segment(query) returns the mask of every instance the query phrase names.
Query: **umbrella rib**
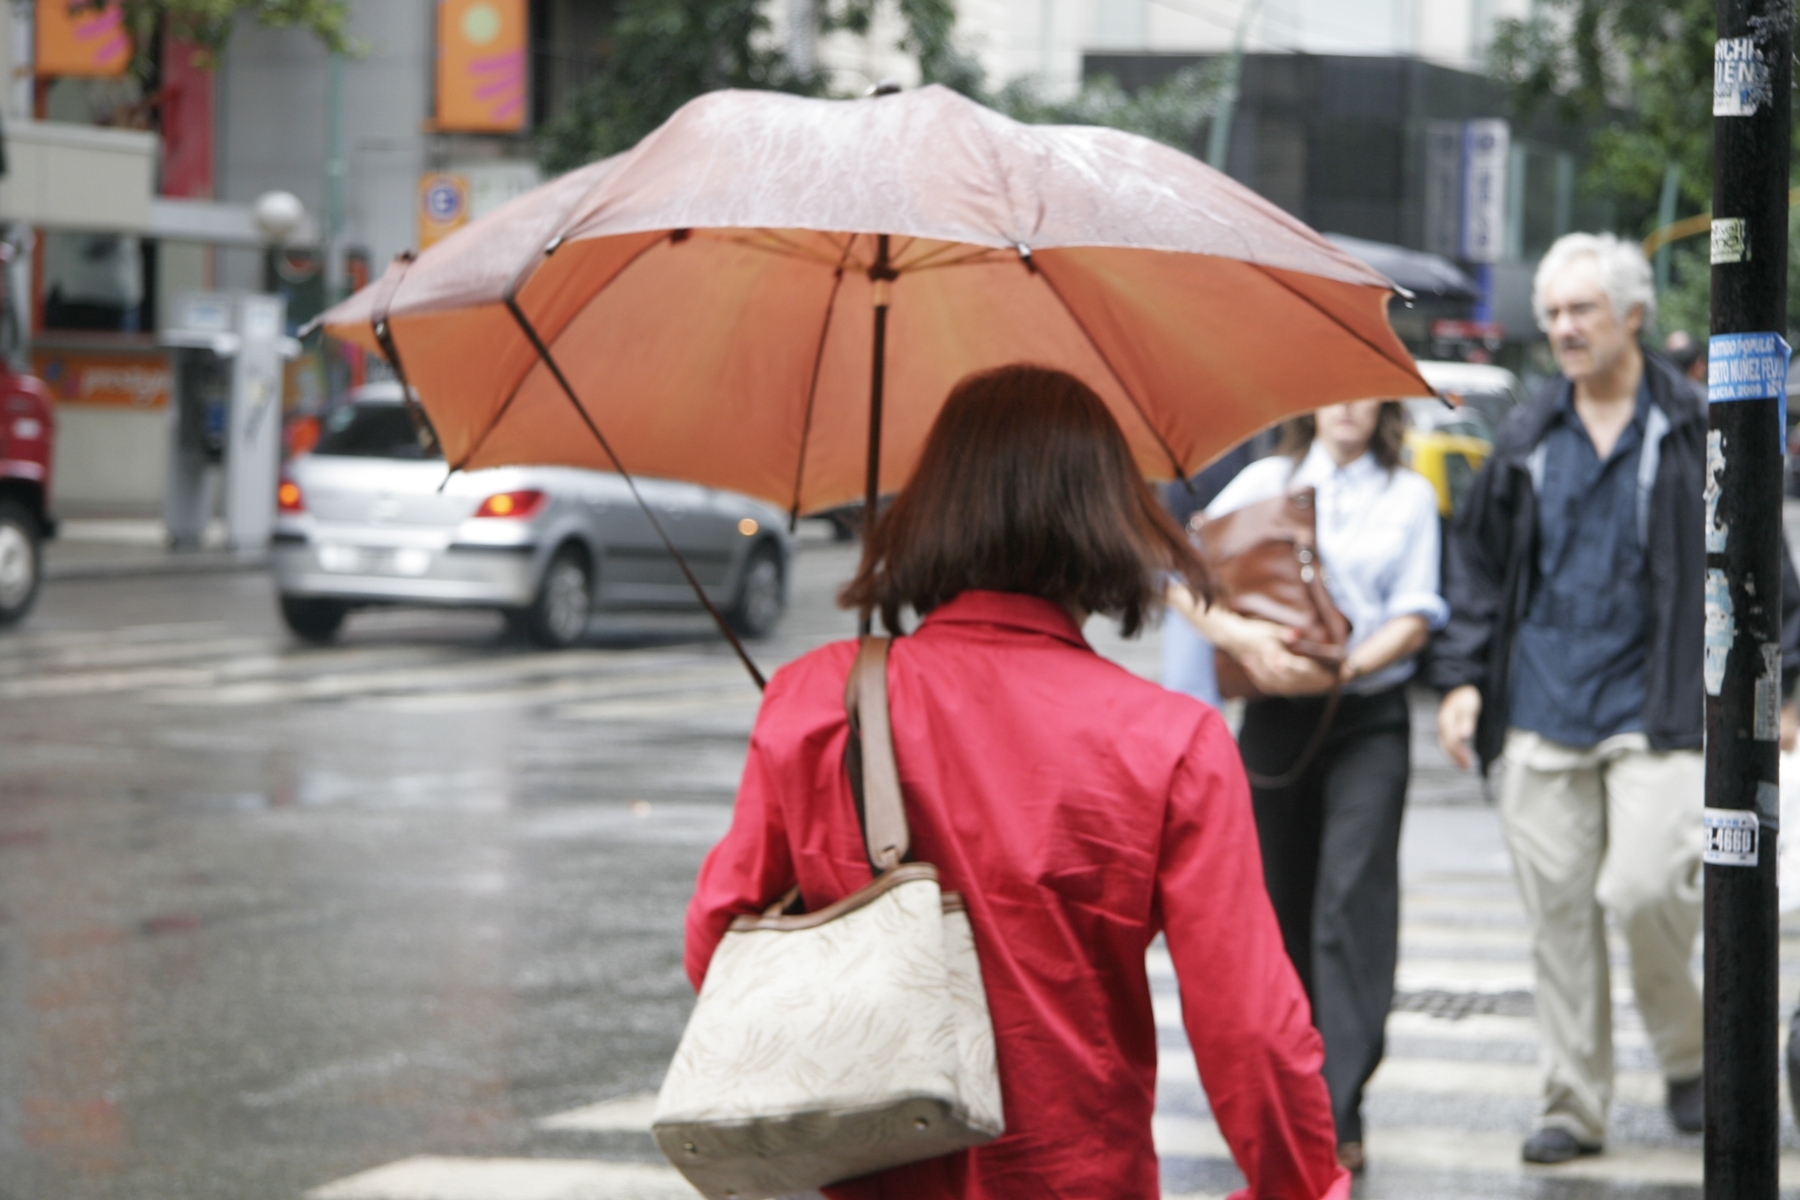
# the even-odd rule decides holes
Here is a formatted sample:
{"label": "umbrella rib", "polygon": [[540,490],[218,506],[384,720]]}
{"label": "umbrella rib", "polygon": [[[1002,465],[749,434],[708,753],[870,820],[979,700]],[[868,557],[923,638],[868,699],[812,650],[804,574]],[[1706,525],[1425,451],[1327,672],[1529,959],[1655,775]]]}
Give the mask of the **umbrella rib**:
{"label": "umbrella rib", "polygon": [[[432,444],[441,451],[441,442],[409,381],[390,326],[389,320],[393,299],[415,257],[411,251],[405,251],[395,257],[400,265],[393,286],[380,298],[372,313],[371,328],[374,336],[393,369],[402,390],[403,406],[416,427],[422,425],[425,432],[429,433]],[[445,483],[454,468],[446,472]]]}
{"label": "umbrella rib", "polygon": [[[938,258],[968,244],[957,241],[940,242],[936,249],[929,250],[910,263],[895,262],[892,267],[902,273],[918,269]],[[896,261],[901,256],[895,255]]]}
{"label": "umbrella rib", "polygon": [[[516,381],[492,419],[471,448],[452,469],[459,470],[477,454],[508,412],[531,374],[528,367]],[[523,316],[516,303],[517,293],[535,272],[535,267],[528,263],[511,284],[502,299],[506,306],[522,321]],[[617,270],[607,282],[608,287],[627,271],[648,251],[662,242],[663,238],[659,237],[648,242]],[[537,334],[534,328],[527,326],[527,336],[536,343]],[[592,302],[606,287],[601,287],[582,306]],[[537,266],[553,251],[541,251]]]}
{"label": "umbrella rib", "polygon": [[1401,363],[1365,336],[1351,327],[1335,314],[1279,276],[1262,264],[1249,264],[1275,283],[1297,297],[1369,348],[1385,361],[1413,374],[1421,383],[1425,382],[1411,362]]}
{"label": "umbrella rib", "polygon": [[766,690],[766,680],[735,633],[706,594],[687,561],[674,544],[654,511],[643,498],[636,482],[577,396],[549,349],[513,297],[509,296],[504,303],[583,422],[612,462],[615,470],[625,482],[635,500],[707,612],[727,639],[760,690]]}
{"label": "umbrella rib", "polygon": [[923,256],[911,264],[902,265],[895,268],[900,274],[911,274],[966,265],[984,265],[1012,261],[1017,252],[988,247],[983,247],[971,251],[963,256],[945,261],[931,262],[932,255]]}
{"label": "umbrella rib", "polygon": [[1180,460],[1125,382],[1106,351],[1094,337],[1085,322],[1068,303],[1058,287],[1039,263],[1031,259],[1026,259],[1025,266],[1028,271],[1043,280],[1059,303],[1085,337],[1169,460],[1176,478],[1185,479],[1187,472]]}
{"label": "umbrella rib", "polygon": [[731,236],[719,240],[753,249],[835,267],[840,267],[842,262],[810,250],[766,228],[748,236]]}
{"label": "umbrella rib", "polygon": [[[815,405],[817,388],[830,326],[844,274],[844,262],[839,261],[825,309],[810,379],[794,483],[793,497],[789,512],[790,533],[797,520],[805,466]],[[851,247],[847,244],[844,251],[844,260],[848,259]]]}

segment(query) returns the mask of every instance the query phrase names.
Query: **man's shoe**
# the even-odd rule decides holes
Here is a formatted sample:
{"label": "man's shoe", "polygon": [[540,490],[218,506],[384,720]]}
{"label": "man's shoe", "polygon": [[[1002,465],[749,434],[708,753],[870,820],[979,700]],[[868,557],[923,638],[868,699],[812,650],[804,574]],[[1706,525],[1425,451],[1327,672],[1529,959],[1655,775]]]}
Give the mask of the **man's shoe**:
{"label": "man's shoe", "polygon": [[1570,1161],[1578,1157],[1601,1153],[1601,1144],[1584,1142],[1562,1127],[1549,1126],[1538,1130],[1525,1140],[1522,1149],[1523,1162],[1538,1164],[1555,1164]]}
{"label": "man's shoe", "polygon": [[1338,1163],[1353,1175],[1362,1175],[1366,1167],[1366,1158],[1362,1142],[1347,1142],[1338,1144],[1336,1152]]}
{"label": "man's shoe", "polygon": [[1703,1076],[1684,1081],[1667,1080],[1667,1107],[1672,1121],[1676,1129],[1684,1133],[1699,1133],[1703,1131],[1704,1121],[1704,1095]]}

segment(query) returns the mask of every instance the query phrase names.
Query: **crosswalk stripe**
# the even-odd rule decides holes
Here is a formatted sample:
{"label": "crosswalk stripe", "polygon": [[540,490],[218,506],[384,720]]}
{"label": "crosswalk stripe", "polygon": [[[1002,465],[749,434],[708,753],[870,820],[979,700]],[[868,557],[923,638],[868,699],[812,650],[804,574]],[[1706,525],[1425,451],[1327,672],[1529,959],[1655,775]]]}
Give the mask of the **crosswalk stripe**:
{"label": "crosswalk stripe", "polygon": [[760,701],[756,693],[752,692],[747,696],[725,694],[677,698],[661,698],[637,700],[618,700],[594,703],[563,705],[554,710],[553,715],[566,719],[612,720],[646,720],[669,716],[713,711],[754,716]]}
{"label": "crosswalk stripe", "polygon": [[537,1123],[539,1128],[589,1132],[649,1132],[656,1099],[655,1093],[638,1093],[600,1102],[540,1119]]}
{"label": "crosswalk stripe", "polygon": [[654,704],[669,697],[682,697],[676,708],[695,703],[744,707],[753,712],[760,698],[741,669],[735,667],[661,673],[654,677],[603,678],[573,677],[511,683],[489,688],[468,688],[371,696],[357,700],[361,708],[393,712],[425,713],[475,711],[500,707],[550,707],[549,715],[570,720],[610,715],[615,706],[630,714],[640,702],[647,706],[644,711],[655,711]]}
{"label": "crosswalk stripe", "polygon": [[[1501,1062],[1461,1059],[1418,1058],[1390,1055],[1384,1059],[1366,1088],[1370,1096],[1401,1094],[1454,1095],[1533,1099],[1543,1094],[1541,1068],[1534,1062]],[[1658,1107],[1664,1102],[1664,1082],[1657,1073],[1641,1071],[1619,1072],[1615,1080],[1615,1100]],[[1199,1088],[1200,1081],[1192,1054],[1184,1046],[1159,1052],[1158,1075],[1159,1085]]]}
{"label": "crosswalk stripe", "polygon": [[191,639],[205,635],[221,633],[229,627],[221,619],[193,622],[161,623],[117,627],[99,635],[94,630],[24,631],[11,634],[0,644],[0,660],[37,654],[60,647],[85,646],[101,643],[132,643],[165,640]]}
{"label": "crosswalk stripe", "polygon": [[94,695],[166,687],[205,688],[218,677],[214,670],[192,667],[147,667],[135,669],[87,672],[24,678],[0,682],[0,699],[44,699]]}
{"label": "crosswalk stripe", "polygon": [[274,646],[266,637],[231,636],[195,640],[112,643],[105,641],[77,644],[48,655],[0,656],[0,679],[41,674],[50,671],[64,672],[99,669],[114,669],[190,659],[225,659],[272,650]]}
{"label": "crosswalk stripe", "polygon": [[333,700],[392,703],[394,697],[445,697],[453,704],[489,707],[510,697],[547,701],[582,698],[593,693],[671,690],[667,681],[725,688],[738,681],[728,668],[710,665],[690,672],[664,671],[653,677],[621,674],[615,665],[578,654],[522,655],[472,663],[463,661],[398,670],[335,672],[308,675],[293,673],[287,660],[276,660],[264,678],[235,683],[190,684],[189,690],[160,690],[145,697],[151,701],[175,705],[214,706],[262,705]]}
{"label": "crosswalk stripe", "polygon": [[[671,1166],[578,1159],[463,1158],[443,1156],[416,1156],[331,1182],[306,1193],[307,1200],[694,1200],[699,1195]],[[1164,1193],[1164,1200],[1226,1200],[1212,1193]]]}
{"label": "crosswalk stripe", "polygon": [[[1520,1158],[1520,1139],[1516,1134],[1441,1127],[1399,1129],[1369,1128],[1364,1135],[1369,1162],[1380,1166],[1442,1171],[1493,1178],[1597,1180],[1644,1186],[1701,1184],[1704,1162],[1698,1149],[1613,1144],[1601,1154],[1550,1167],[1525,1165]],[[1155,1120],[1158,1153],[1167,1158],[1217,1159],[1229,1156],[1222,1138],[1211,1118],[1159,1115]],[[1800,1185],[1800,1154],[1786,1153],[1779,1158],[1782,1187]]]}
{"label": "crosswalk stripe", "polygon": [[330,1183],[307,1192],[308,1200],[694,1200],[699,1195],[672,1167],[642,1163],[613,1162],[585,1159],[469,1158],[417,1155]]}

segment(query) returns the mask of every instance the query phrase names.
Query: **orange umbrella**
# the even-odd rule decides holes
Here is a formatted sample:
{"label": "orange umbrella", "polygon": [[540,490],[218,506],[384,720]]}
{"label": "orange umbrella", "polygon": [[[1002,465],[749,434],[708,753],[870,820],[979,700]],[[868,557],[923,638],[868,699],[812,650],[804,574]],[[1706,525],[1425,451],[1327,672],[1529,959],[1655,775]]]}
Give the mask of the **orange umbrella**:
{"label": "orange umbrella", "polygon": [[463,229],[324,314],[327,331],[387,355],[416,390],[455,468],[552,463],[676,478],[749,493],[801,514],[901,486],[952,383],[972,370],[1023,360],[1070,370],[1094,387],[1114,412],[1147,476],[1184,476],[1251,433],[1289,414],[1339,400],[1430,393],[1386,321],[1389,281],[1252,192],[1179,151],[1108,128],[1025,126],[938,86],[869,100],[827,101],[760,92],[719,91],[692,101],[630,151],[559,177]]}

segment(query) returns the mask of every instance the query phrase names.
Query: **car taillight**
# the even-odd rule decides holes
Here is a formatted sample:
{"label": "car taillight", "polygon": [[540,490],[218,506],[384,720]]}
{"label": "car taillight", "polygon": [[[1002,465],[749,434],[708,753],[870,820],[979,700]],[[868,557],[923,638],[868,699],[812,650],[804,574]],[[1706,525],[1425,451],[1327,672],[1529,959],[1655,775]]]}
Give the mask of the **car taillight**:
{"label": "car taillight", "polygon": [[536,490],[518,490],[494,494],[486,498],[473,515],[478,518],[498,518],[521,519],[535,515],[545,503],[546,497],[543,492]]}
{"label": "car taillight", "polygon": [[306,511],[301,491],[297,484],[291,480],[284,479],[279,482],[277,493],[277,501],[278,511],[284,513],[302,513]]}

